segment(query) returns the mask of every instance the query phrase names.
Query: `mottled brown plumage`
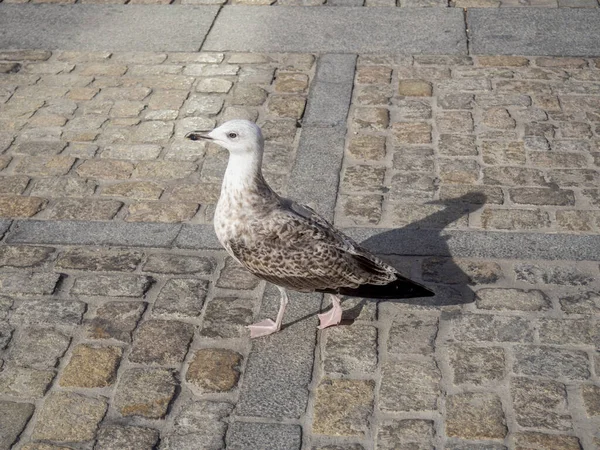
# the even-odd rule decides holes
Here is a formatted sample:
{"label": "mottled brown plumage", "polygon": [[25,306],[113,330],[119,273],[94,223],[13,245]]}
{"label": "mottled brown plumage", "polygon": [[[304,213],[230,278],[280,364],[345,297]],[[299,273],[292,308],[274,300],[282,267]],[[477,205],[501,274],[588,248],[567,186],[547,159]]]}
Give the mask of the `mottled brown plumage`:
{"label": "mottled brown plumage", "polygon": [[[212,140],[230,150],[230,158],[214,218],[215,231],[219,240],[231,256],[255,275],[277,285],[282,292],[281,317],[287,301],[285,288],[305,292],[314,291],[381,298],[400,298],[433,295],[427,289],[403,277],[392,267],[362,248],[310,208],[279,196],[268,186],[261,173],[263,142],[260,130],[255,124],[245,121],[229,121],[205,136],[190,133],[187,137],[195,138],[201,137]],[[342,316],[337,299],[334,303],[338,308],[332,318],[322,319],[322,327],[331,325]],[[272,332],[277,331],[280,325],[279,314],[277,323],[269,321],[260,322]]]}

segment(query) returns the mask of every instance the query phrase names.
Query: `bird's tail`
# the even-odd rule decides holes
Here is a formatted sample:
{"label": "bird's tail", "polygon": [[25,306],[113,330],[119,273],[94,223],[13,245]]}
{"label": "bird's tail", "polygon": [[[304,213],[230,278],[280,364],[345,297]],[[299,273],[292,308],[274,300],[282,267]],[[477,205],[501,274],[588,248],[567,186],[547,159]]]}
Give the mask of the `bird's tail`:
{"label": "bird's tail", "polygon": [[407,278],[398,275],[398,279],[385,285],[363,284],[356,288],[342,288],[335,290],[324,290],[319,292],[331,293],[357,297],[363,297],[377,299],[402,299],[407,298],[430,297],[436,294],[427,288]]}

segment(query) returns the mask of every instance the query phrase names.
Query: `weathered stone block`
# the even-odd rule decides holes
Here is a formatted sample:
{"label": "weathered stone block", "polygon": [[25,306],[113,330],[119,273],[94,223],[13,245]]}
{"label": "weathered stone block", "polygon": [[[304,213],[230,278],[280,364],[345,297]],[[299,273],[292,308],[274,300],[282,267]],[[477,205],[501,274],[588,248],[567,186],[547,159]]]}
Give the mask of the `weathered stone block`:
{"label": "weathered stone block", "polygon": [[131,352],[129,356],[129,360],[136,363],[150,365],[154,364],[163,365],[175,365],[183,362],[194,333],[194,326],[186,323],[173,321],[155,320],[151,320],[141,324],[138,328]]}
{"label": "weathered stone block", "polygon": [[410,315],[408,316],[400,316],[395,319],[390,329],[387,349],[388,354],[397,355],[415,353],[425,355],[434,353],[434,344],[438,331],[438,318],[433,316],[418,316]]}
{"label": "weathered stone block", "polygon": [[315,405],[315,411],[312,426],[312,433],[333,436],[364,436],[368,429],[368,422],[373,410],[374,392],[374,382],[369,380],[350,380],[325,378],[317,387]]}
{"label": "weathered stone block", "polygon": [[588,285],[593,282],[594,277],[591,273],[587,273],[573,267],[566,267],[554,266],[546,267],[534,264],[522,263],[515,266],[515,272],[517,280],[526,282],[532,284],[551,284],[571,286],[583,286]]}
{"label": "weathered stone block", "polygon": [[548,380],[537,380],[519,377],[511,379],[511,391],[517,422],[520,426],[561,431],[567,431],[572,428],[571,419],[567,405],[567,392],[564,384]]}
{"label": "weathered stone block", "polygon": [[446,430],[447,436],[468,439],[481,440],[492,439],[504,439],[508,431],[500,399],[496,394],[488,393],[464,393],[447,397],[446,407],[447,409]]}
{"label": "weathered stone block", "polygon": [[47,397],[42,407],[34,428],[32,438],[39,440],[49,440],[59,442],[82,442],[92,440],[107,408],[107,402],[105,398],[89,398],[75,393],[55,392]]}
{"label": "weathered stone block", "polygon": [[587,290],[579,293],[575,293],[571,295],[563,295],[558,298],[561,305],[561,309],[568,314],[595,314],[600,313],[600,292]]}
{"label": "weathered stone block", "polygon": [[41,300],[25,300],[18,303],[14,309],[10,319],[11,323],[19,325],[26,324],[76,325],[80,323],[83,315],[86,309],[86,304],[80,301],[75,301],[51,299],[45,299]]}
{"label": "weathered stone block", "polygon": [[227,349],[205,348],[196,351],[188,369],[186,375],[186,381],[201,393],[222,392],[226,392],[236,387],[240,374],[240,367],[242,356],[236,352]]}
{"label": "weathered stone block", "polygon": [[356,325],[335,327],[327,330],[326,335],[326,342],[324,354],[324,370],[328,373],[340,373],[344,374],[357,373],[371,373],[376,369],[377,363],[377,328],[370,326]]}
{"label": "weathered stone block", "polygon": [[252,300],[245,298],[214,298],[208,302],[205,314],[202,328],[200,332],[202,336],[213,338],[238,338],[247,335],[246,326],[252,323],[253,309]]}
{"label": "weathered stone block", "polygon": [[519,374],[544,377],[554,379],[581,380],[588,379],[590,375],[588,358],[587,353],[579,350],[569,350],[545,346],[520,346],[515,349],[515,358],[514,371]]}
{"label": "weathered stone block", "polygon": [[93,199],[88,198],[84,199],[67,198],[56,200],[49,209],[47,217],[50,219],[61,220],[77,220],[94,221],[111,220],[117,213],[123,205],[123,203],[115,200]]}
{"label": "weathered stone block", "polygon": [[175,395],[176,389],[178,384],[173,372],[167,369],[130,369],[123,374],[119,383],[114,400],[114,405],[121,415],[126,416],[139,416],[151,419],[158,419],[163,418],[166,414],[169,406]]}
{"label": "weathered stone block", "polygon": [[99,429],[95,447],[98,450],[121,450],[130,448],[138,450],[153,450],[158,442],[159,436],[159,431],[146,427],[132,426],[108,425]]}
{"label": "weathered stone block", "polygon": [[600,330],[596,323],[588,319],[574,320],[544,318],[540,320],[539,332],[540,336],[540,341],[545,344],[549,344],[566,345],[570,344],[575,345],[591,346],[596,348],[600,347]]}
{"label": "weathered stone block", "polygon": [[539,449],[566,450],[581,450],[580,440],[575,436],[571,436],[552,434],[545,434],[533,432],[524,432],[520,433],[516,433],[514,438],[516,450],[535,450]]}
{"label": "weathered stone block", "polygon": [[457,341],[464,342],[471,341],[475,342],[480,341],[505,342],[533,342],[533,328],[530,320],[519,317],[469,314],[455,317],[443,318],[443,320],[450,320],[449,324],[451,336]]}
{"label": "weathered stone block", "polygon": [[550,227],[550,220],[547,212],[540,210],[523,210],[485,209],[481,215],[481,222],[483,227],[486,228],[512,230],[535,230]]}
{"label": "weathered stone block", "polygon": [[7,245],[0,247],[0,267],[9,267],[22,268],[39,266],[48,260],[55,250],[54,248],[48,247],[38,247],[22,245],[16,245],[14,246]]}
{"label": "weathered stone block", "polygon": [[55,367],[59,358],[63,356],[69,345],[72,338],[58,331],[51,328],[31,328],[23,328],[14,338],[8,355],[11,362],[17,365],[37,369],[49,369]]}
{"label": "weathered stone block", "polygon": [[4,417],[0,426],[0,448],[5,449],[10,449],[13,443],[15,443],[27,424],[35,409],[35,405],[28,403],[19,403],[7,401],[0,401],[0,416]]}
{"label": "weathered stone block", "polygon": [[155,281],[151,276],[104,274],[100,275],[96,274],[94,275],[82,275],[77,277],[71,291],[72,294],[81,295],[89,295],[94,296],[99,295],[115,297],[142,297],[152,285]]}
{"label": "weathered stone block", "polygon": [[381,382],[379,407],[382,411],[393,412],[418,411],[436,410],[438,397],[441,393],[439,383],[441,375],[437,365],[432,361],[421,361],[404,360],[400,361],[388,361],[383,368]]}
{"label": "weathered stone block", "polygon": [[55,375],[55,372],[51,370],[40,370],[16,367],[6,367],[0,374],[0,394],[20,398],[39,398],[43,397],[47,390]]}
{"label": "weathered stone block", "polygon": [[63,370],[59,382],[60,386],[87,388],[102,388],[113,384],[115,380],[118,367],[123,350],[119,347],[112,346],[106,347],[98,347],[87,345],[78,345],[73,351],[70,361]]}
{"label": "weathered stone block", "polygon": [[179,414],[176,416],[172,433],[166,436],[161,439],[161,449],[168,450],[183,450],[187,447],[200,448],[225,448],[225,436],[228,426],[224,419],[230,414],[233,408],[232,404],[224,402],[202,401],[193,401],[184,406]]}
{"label": "weathered stone block", "polygon": [[61,277],[61,274],[51,273],[43,273],[35,272],[31,273],[23,272],[2,272],[0,275],[0,285],[4,294],[20,296],[27,295],[49,295],[53,293]]}
{"label": "weathered stone block", "polygon": [[552,305],[548,297],[542,291],[538,290],[502,289],[482,289],[477,292],[476,302],[478,308],[487,310],[514,311],[541,311],[551,309]]}
{"label": "weathered stone block", "polygon": [[146,307],[146,303],[142,302],[109,302],[102,305],[97,309],[95,317],[88,321],[86,335],[92,339],[115,339],[124,342],[131,342],[131,334],[136,327]]}
{"label": "weathered stone block", "polygon": [[454,384],[458,385],[465,384],[470,384],[478,386],[487,385],[496,385],[507,375],[504,352],[503,348],[486,347],[452,346],[449,351],[450,359],[450,366],[452,370]]}
{"label": "weathered stone block", "polygon": [[377,448],[383,450],[412,449],[417,450],[433,448],[433,440],[435,435],[434,422],[430,420],[425,420],[412,419],[408,420],[385,420],[379,427],[377,435]]}
{"label": "weathered stone block", "polygon": [[229,256],[226,260],[224,269],[222,270],[218,280],[216,286],[220,288],[231,289],[243,289],[241,290],[253,289],[257,287],[260,281],[259,279],[250,273]]}

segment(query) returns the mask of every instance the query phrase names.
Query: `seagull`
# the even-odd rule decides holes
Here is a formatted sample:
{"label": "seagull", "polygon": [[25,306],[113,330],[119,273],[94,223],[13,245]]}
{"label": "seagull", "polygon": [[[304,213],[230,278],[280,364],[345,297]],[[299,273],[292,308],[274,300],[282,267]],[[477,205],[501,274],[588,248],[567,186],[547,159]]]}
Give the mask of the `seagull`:
{"label": "seagull", "polygon": [[404,277],[394,268],[360,246],[309,207],[280,196],[270,188],[264,178],[261,170],[264,142],[261,130],[255,123],[245,120],[230,120],[206,134],[198,131],[187,133],[185,137],[193,141],[205,139],[229,150],[229,160],[224,176],[220,195],[214,215],[214,227],[219,242],[234,259],[256,276],[277,286],[281,294],[279,311],[275,320],[267,319],[248,326],[252,338],[269,335],[280,330],[288,300],[287,289],[303,292],[315,292],[331,294],[332,309],[319,315],[320,329],[339,324],[342,316],[339,295],[384,299],[393,299],[434,296],[432,291]]}

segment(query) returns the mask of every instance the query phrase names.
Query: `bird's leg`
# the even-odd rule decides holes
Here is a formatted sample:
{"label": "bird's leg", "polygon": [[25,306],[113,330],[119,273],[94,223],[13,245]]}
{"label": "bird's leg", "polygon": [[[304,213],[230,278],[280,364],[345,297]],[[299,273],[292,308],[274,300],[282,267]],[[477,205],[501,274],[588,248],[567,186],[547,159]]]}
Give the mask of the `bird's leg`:
{"label": "bird's leg", "polygon": [[274,333],[280,330],[285,310],[288,303],[288,297],[286,292],[284,288],[277,286],[281,294],[280,303],[280,307],[278,312],[277,317],[275,322],[270,319],[266,319],[260,322],[247,326],[250,330],[250,337],[253,338],[264,336]]}
{"label": "bird's leg", "polygon": [[332,308],[328,312],[318,315],[320,322],[319,329],[323,329],[340,323],[342,315],[342,309],[340,303],[340,299],[336,296],[330,293],[332,302]]}

